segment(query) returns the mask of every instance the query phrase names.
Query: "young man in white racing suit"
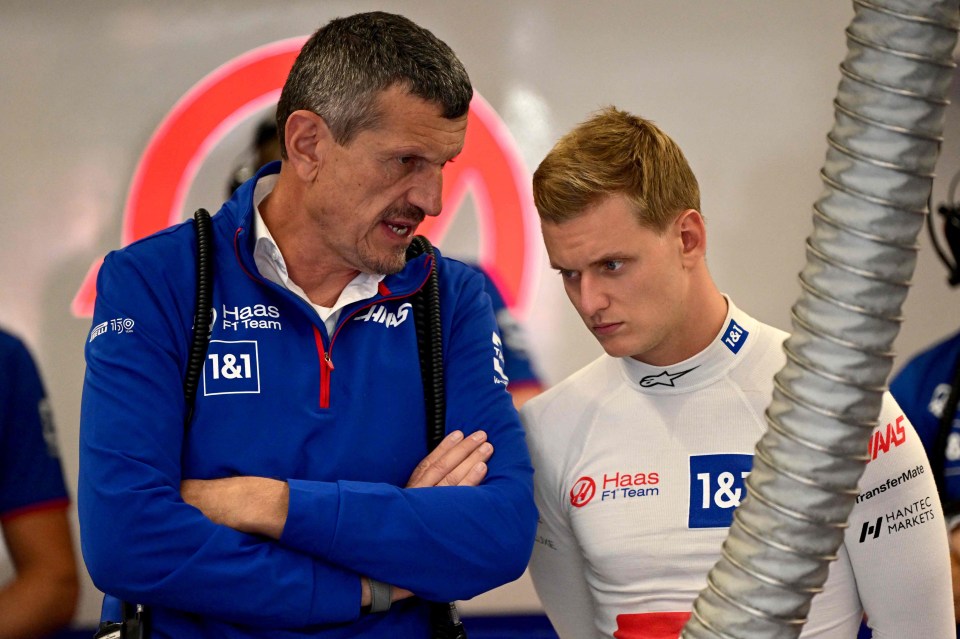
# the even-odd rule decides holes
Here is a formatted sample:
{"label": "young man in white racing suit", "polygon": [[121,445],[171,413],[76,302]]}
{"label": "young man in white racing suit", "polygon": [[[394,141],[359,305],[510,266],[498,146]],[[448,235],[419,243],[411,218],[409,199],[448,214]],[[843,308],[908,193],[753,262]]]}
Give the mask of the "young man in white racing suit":
{"label": "young man in white racing suit", "polygon": [[[524,407],[522,413],[535,470],[535,495],[541,518],[530,571],[549,618],[562,638],[671,639],[678,636],[720,553],[734,510],[744,495],[754,447],[766,428],[764,413],[773,392],[773,377],[786,361],[780,345],[787,335],[748,316],[716,288],[705,263],[706,237],[697,182],[679,147],[651,122],[608,107],[561,138],[534,175],[534,191],[548,255],[578,313],[606,353]],[[865,613],[876,637],[953,637],[946,537],[934,482],[920,440],[892,397],[887,393],[849,525],[823,592],[815,596],[801,637],[854,638]]]}

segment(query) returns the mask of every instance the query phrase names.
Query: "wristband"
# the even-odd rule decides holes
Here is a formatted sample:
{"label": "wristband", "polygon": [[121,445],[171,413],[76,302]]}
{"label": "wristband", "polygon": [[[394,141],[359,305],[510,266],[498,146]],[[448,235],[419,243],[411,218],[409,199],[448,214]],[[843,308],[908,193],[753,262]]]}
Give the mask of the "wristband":
{"label": "wristband", "polygon": [[372,613],[378,613],[388,611],[391,605],[392,593],[392,586],[388,584],[369,578],[368,579],[371,600],[367,612]]}

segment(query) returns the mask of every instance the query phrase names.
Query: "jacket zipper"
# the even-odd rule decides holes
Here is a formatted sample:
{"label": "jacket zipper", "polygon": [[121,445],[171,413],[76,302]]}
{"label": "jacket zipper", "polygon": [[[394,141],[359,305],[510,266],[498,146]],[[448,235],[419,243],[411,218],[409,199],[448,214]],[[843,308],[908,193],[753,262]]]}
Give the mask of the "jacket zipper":
{"label": "jacket zipper", "polygon": [[319,400],[320,408],[327,410],[330,406],[330,378],[334,367],[331,354],[334,342],[341,328],[356,315],[372,306],[393,300],[410,297],[423,287],[427,278],[425,278],[418,287],[406,294],[384,296],[356,309],[340,322],[330,339],[330,347],[324,347],[322,334],[317,326],[313,326],[315,341],[320,362],[320,387]]}
{"label": "jacket zipper", "polygon": [[330,402],[330,375],[334,368],[331,357],[324,347],[322,336],[318,328],[315,325],[313,328],[318,354],[320,358],[320,394],[319,399],[320,407],[325,409],[329,408]]}

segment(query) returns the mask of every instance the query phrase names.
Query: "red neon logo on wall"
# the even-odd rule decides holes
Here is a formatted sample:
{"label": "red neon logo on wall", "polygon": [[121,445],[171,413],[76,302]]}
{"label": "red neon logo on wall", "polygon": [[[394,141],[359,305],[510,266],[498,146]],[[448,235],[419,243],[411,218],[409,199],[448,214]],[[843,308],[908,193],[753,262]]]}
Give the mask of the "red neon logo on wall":
{"label": "red neon logo on wall", "polygon": [[[183,220],[183,205],[194,178],[208,153],[239,121],[277,101],[282,85],[305,39],[297,38],[277,42],[248,52],[219,67],[190,89],[166,116],[149,141],[134,174],[124,209],[121,243],[123,246]],[[521,316],[525,315],[534,284],[537,250],[537,219],[532,200],[529,177],[513,140],[497,113],[476,93],[470,107],[464,150],[455,162],[445,166],[443,192],[444,214],[437,218],[427,218],[418,230],[439,245],[468,192],[473,196],[478,221],[478,261],[495,279],[507,304]],[[98,260],[90,269],[72,303],[71,310],[78,317],[92,317],[96,275],[103,260]]]}

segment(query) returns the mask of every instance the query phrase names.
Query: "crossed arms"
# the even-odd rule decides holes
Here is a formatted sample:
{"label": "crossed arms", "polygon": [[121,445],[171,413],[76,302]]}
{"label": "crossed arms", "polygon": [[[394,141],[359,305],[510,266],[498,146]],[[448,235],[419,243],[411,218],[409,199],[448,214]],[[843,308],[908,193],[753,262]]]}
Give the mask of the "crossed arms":
{"label": "crossed arms", "polygon": [[[239,476],[212,480],[185,480],[181,485],[181,494],[185,502],[194,506],[215,523],[246,533],[262,535],[275,540],[280,540],[287,517],[289,504],[289,487],[287,482],[262,477]],[[448,434],[434,450],[416,466],[405,488],[428,488],[442,486],[478,486],[487,474],[486,462],[493,453],[493,446],[486,440],[486,432],[477,431],[466,438],[460,430]],[[369,606],[371,594],[367,577],[361,577],[361,606]],[[412,592],[403,588],[391,587],[391,598],[393,602],[413,596]]]}

